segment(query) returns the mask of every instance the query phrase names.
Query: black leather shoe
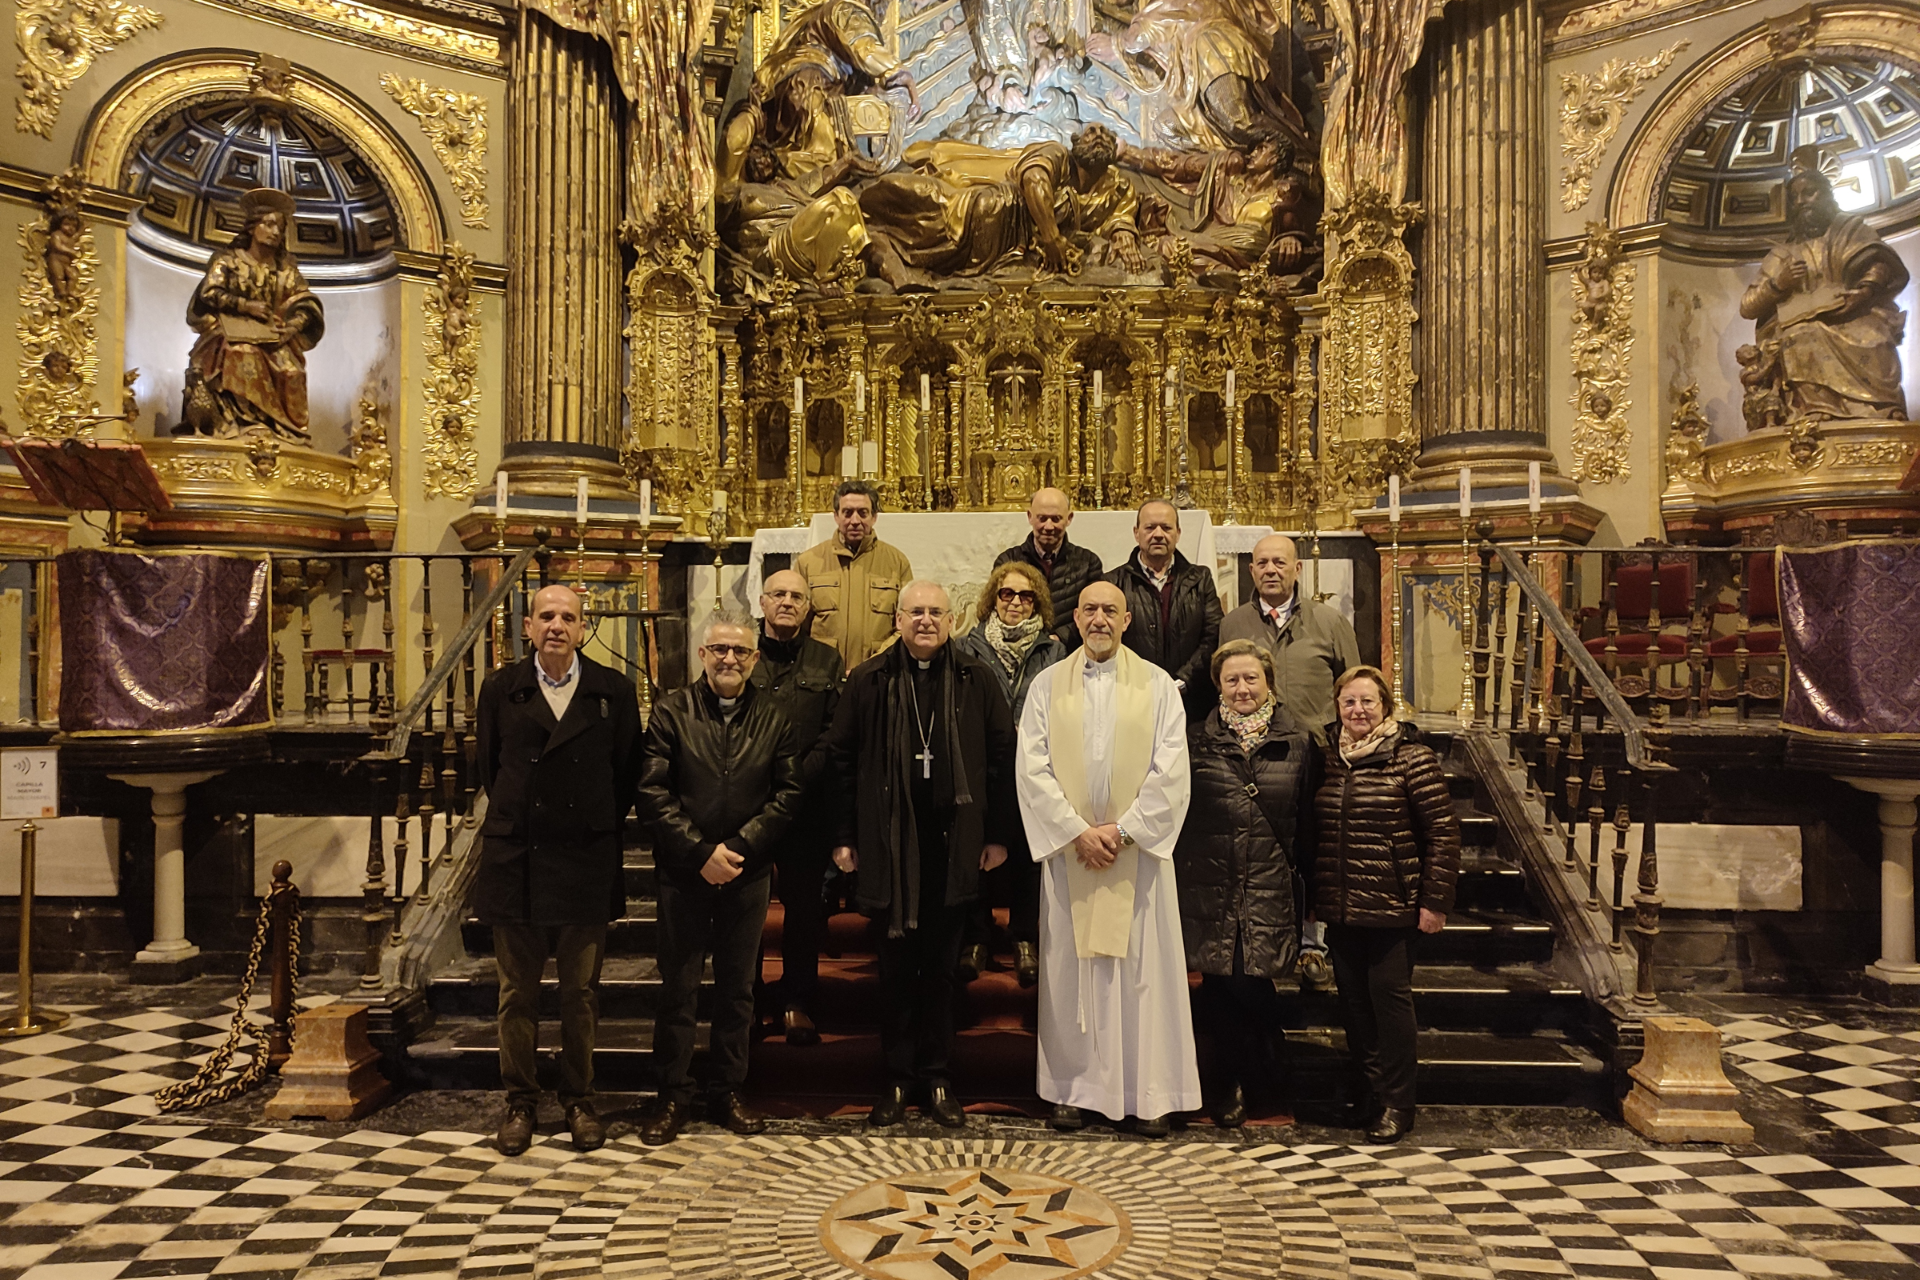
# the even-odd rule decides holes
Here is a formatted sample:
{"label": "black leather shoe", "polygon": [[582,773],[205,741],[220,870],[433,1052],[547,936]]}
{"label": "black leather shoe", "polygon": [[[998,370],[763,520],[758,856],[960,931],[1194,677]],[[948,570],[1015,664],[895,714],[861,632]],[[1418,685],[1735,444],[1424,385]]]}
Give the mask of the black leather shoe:
{"label": "black leather shoe", "polygon": [[962,949],[956,971],[956,980],[963,985],[971,983],[990,968],[991,961],[987,946],[980,944],[973,944]]}
{"label": "black leather shoe", "polygon": [[1134,1131],[1137,1135],[1151,1139],[1165,1138],[1169,1135],[1171,1127],[1169,1116],[1163,1115],[1159,1117],[1148,1119],[1144,1118],[1136,1120]]}
{"label": "black leather shoe", "polygon": [[964,1127],[966,1123],[964,1111],[953,1094],[951,1086],[944,1082],[936,1082],[929,1085],[927,1113],[940,1125],[950,1128]]}
{"label": "black leather shoe", "polygon": [[1367,1131],[1368,1142],[1375,1144],[1385,1145],[1397,1143],[1410,1132],[1414,1124],[1416,1113],[1416,1108],[1394,1108],[1388,1107]]}
{"label": "black leather shoe", "polygon": [[1248,1113],[1242,1087],[1236,1083],[1229,1093],[1215,1100],[1211,1110],[1211,1117],[1218,1128],[1237,1129],[1244,1125]]}
{"label": "black leather shoe", "polygon": [[503,1155],[516,1156],[525,1152],[531,1143],[535,1122],[535,1113],[532,1107],[512,1106],[497,1133],[497,1146]]}
{"label": "black leather shoe", "polygon": [[797,1008],[788,1008],[784,1014],[784,1033],[787,1044],[797,1046],[810,1046],[819,1044],[820,1036],[815,1023],[805,1011]]}
{"label": "black leather shoe", "polygon": [[1086,1123],[1084,1114],[1079,1107],[1063,1103],[1055,1105],[1050,1122],[1052,1128],[1061,1131],[1075,1131],[1083,1129]]}
{"label": "black leather shoe", "polygon": [[1018,985],[1023,988],[1031,988],[1037,984],[1039,969],[1037,950],[1035,944],[1023,941],[1016,944],[1016,973]]}
{"label": "black leather shoe", "polygon": [[751,1135],[763,1132],[768,1128],[768,1116],[746,1106],[735,1092],[715,1094],[709,1101],[706,1114],[709,1122],[723,1127],[736,1134]]}
{"label": "black leather shoe", "polygon": [[907,1105],[905,1089],[898,1085],[892,1085],[883,1090],[869,1114],[868,1123],[870,1127],[887,1127],[902,1124],[906,1119]]}
{"label": "black leather shoe", "polygon": [[639,1133],[642,1143],[651,1146],[661,1146],[672,1142],[678,1135],[688,1119],[688,1104],[675,1101],[659,1102],[643,1121]]}
{"label": "black leather shoe", "polygon": [[566,1116],[574,1147],[581,1151],[595,1150],[604,1144],[606,1133],[604,1124],[588,1102],[572,1103],[566,1108]]}

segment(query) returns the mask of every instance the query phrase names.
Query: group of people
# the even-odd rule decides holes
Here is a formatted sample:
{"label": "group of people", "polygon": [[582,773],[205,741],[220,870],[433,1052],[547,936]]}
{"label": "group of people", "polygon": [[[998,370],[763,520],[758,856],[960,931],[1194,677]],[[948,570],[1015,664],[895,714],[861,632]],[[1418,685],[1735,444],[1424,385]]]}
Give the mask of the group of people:
{"label": "group of people", "polygon": [[1083,1127],[1090,1111],[1160,1137],[1179,1114],[1204,1109],[1231,1127],[1280,1080],[1284,1011],[1275,981],[1314,977],[1308,958],[1329,955],[1356,1072],[1355,1119],[1375,1142],[1396,1142],[1414,1124],[1415,1024],[1410,984],[1417,934],[1440,930],[1451,907],[1461,841],[1446,777],[1338,612],[1298,590],[1299,553],[1286,536],[1263,538],[1252,557],[1256,599],[1223,616],[1211,572],[1180,555],[1178,510],[1161,500],[1138,509],[1134,552],[1114,571],[1070,539],[1071,502],[1056,489],[1032,496],[1027,540],[1000,555],[979,598],[974,626],[956,638],[954,601],[875,534],[878,497],[863,481],[846,481],[835,494],[836,534],[763,582],[760,619],[716,613],[699,635],[700,678],[660,699],[642,732],[631,682],[581,655],[581,603],[569,587],[543,587],[525,620],[532,656],[489,677],[479,703],[479,766],[487,801],[475,910],[493,928],[500,975],[500,1065],[509,1100],[500,1149],[524,1151],[534,1129],[536,1000],[545,959],[557,959],[562,1031],[559,1092],[575,1146],[590,1150],[605,1138],[591,1100],[594,992],[609,923],[624,910],[622,828],[632,805],[649,831],[658,878],[660,999],[653,1046],[660,1093],[639,1127],[644,1143],[671,1143],[693,1112],[695,1003],[706,962],[714,974],[705,1117],[739,1134],[759,1133],[768,1121],[743,1101],[764,926],[775,885],[782,902],[782,1030],[790,1044],[812,1044],[827,867],[838,868],[877,935],[884,1079],[868,1119],[875,1127],[902,1123],[910,1107],[948,1127],[966,1122],[950,1067],[956,987],[991,967],[992,900],[1007,901],[1018,982],[1038,988],[1038,1090],[1060,1130]]}

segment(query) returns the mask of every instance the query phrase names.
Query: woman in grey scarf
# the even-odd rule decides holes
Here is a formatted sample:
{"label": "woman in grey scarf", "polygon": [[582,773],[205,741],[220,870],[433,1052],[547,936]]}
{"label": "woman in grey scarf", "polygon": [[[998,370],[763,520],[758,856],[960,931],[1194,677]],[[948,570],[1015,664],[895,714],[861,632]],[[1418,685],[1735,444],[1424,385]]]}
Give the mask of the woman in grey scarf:
{"label": "woman in grey scarf", "polygon": [[[1066,657],[1065,647],[1052,634],[1054,611],[1045,579],[1030,566],[1016,560],[996,566],[982,590],[975,612],[976,625],[952,643],[984,662],[999,678],[1017,728],[1031,681],[1041,671]],[[959,979],[969,983],[991,967],[992,901],[1005,899],[1009,907],[1009,932],[1015,944],[1017,981],[1025,988],[1036,984],[1038,972],[1039,874],[1021,835],[1010,846],[1006,864],[988,877],[988,887],[976,903],[961,952]]]}

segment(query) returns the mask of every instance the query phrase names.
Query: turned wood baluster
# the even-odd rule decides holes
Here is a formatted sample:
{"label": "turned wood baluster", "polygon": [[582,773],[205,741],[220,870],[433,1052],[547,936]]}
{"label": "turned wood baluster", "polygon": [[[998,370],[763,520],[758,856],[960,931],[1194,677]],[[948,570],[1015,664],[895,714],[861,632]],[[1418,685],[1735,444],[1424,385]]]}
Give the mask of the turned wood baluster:
{"label": "turned wood baluster", "polygon": [[[1517,645],[1513,651],[1511,688],[1506,678],[1508,673],[1508,638],[1507,603],[1510,581],[1503,562],[1497,577],[1493,604],[1494,622],[1491,691],[1489,714],[1491,724],[1497,729],[1505,718],[1509,721],[1509,730],[1517,728],[1517,713],[1510,717],[1502,717],[1503,696],[1511,697],[1518,686],[1520,653]],[[1509,738],[1510,758],[1515,765],[1520,763],[1517,740]]]}
{"label": "turned wood baluster", "polygon": [[410,815],[408,791],[404,784],[405,768],[403,763],[401,771],[403,784],[399,789],[395,807],[396,833],[394,845],[395,879],[392,925],[389,943],[398,943],[403,935],[402,927],[405,901],[404,878],[408,859]]}
{"label": "turned wood baluster", "polygon": [[1656,774],[1647,773],[1644,810],[1643,835],[1634,903],[1635,915],[1634,932],[1638,935],[1634,1002],[1650,1006],[1657,1001],[1654,985],[1654,944],[1660,931],[1659,918],[1662,901],[1658,891],[1658,865],[1656,853],[1656,808],[1658,781]]}
{"label": "turned wood baluster", "polygon": [[[1511,704],[1508,717],[1509,731],[1517,734],[1522,727],[1526,710],[1532,701],[1535,660],[1531,643],[1531,621],[1533,610],[1531,598],[1516,584],[1508,582],[1508,590],[1516,596],[1515,610],[1516,615],[1511,654],[1511,668],[1508,681]],[[1537,568],[1530,553],[1525,563],[1530,570]],[[1537,732],[1539,727],[1537,723],[1526,726],[1529,732]],[[1502,625],[1504,631],[1505,618],[1503,609]]]}
{"label": "turned wood baluster", "polygon": [[441,789],[443,832],[441,847],[444,856],[451,850],[454,838],[457,802],[460,795],[457,763],[464,753],[455,729],[455,687],[457,676],[450,675],[445,687],[445,723],[441,746],[441,767],[439,781]]}
{"label": "turned wood baluster", "polygon": [[1619,618],[1617,608],[1617,583],[1618,557],[1611,553],[1604,553],[1602,566],[1606,579],[1603,605],[1606,642],[1603,655],[1603,666],[1606,677],[1617,686],[1619,678],[1618,661]]}
{"label": "turned wood baluster", "polygon": [[303,673],[306,723],[313,724],[315,717],[315,690],[313,664],[311,654],[313,628],[311,613],[311,591],[309,585],[307,560],[303,558],[297,562],[299,575],[298,587],[301,604],[301,653]]}
{"label": "turned wood baluster", "polygon": [[423,743],[421,766],[417,781],[420,798],[418,810],[422,830],[420,856],[422,863],[422,879],[423,893],[428,879],[426,868],[432,862],[434,816],[437,811],[434,801],[437,777],[431,757],[433,751],[437,750],[437,740],[429,736]]}
{"label": "turned wood baluster", "polygon": [[[461,807],[461,815],[471,814],[477,788],[475,782],[475,763],[477,756],[477,703],[476,694],[477,678],[476,665],[481,660],[480,645],[476,643],[463,661],[464,678],[463,754],[466,781],[465,802]],[[463,628],[471,618],[475,580],[473,559],[467,557],[462,559],[463,591]]]}
{"label": "turned wood baluster", "polygon": [[384,691],[379,719],[380,726],[390,730],[397,710],[397,676],[398,656],[395,644],[394,602],[395,598],[394,567],[391,559],[383,559],[381,565],[379,596],[382,614],[382,648],[385,656],[381,660],[384,670]]}
{"label": "turned wood baluster", "polygon": [[1696,555],[1691,558],[1693,591],[1692,612],[1688,629],[1689,643],[1688,653],[1689,679],[1687,711],[1689,721],[1698,721],[1706,703],[1710,679],[1706,664],[1706,639],[1711,627],[1711,614],[1708,610],[1705,592],[1705,557]]}
{"label": "turned wood baluster", "polygon": [[1598,881],[1601,844],[1601,829],[1606,820],[1606,776],[1602,766],[1596,762],[1588,787],[1590,846],[1588,866],[1588,909],[1598,909],[1601,905]]}
{"label": "turned wood baluster", "polygon": [[1735,552],[1735,582],[1738,605],[1736,617],[1735,646],[1735,668],[1737,720],[1744,721],[1748,718],[1750,693],[1749,674],[1750,657],[1747,640],[1750,624],[1750,582],[1746,571],[1748,554],[1743,550]]}
{"label": "turned wood baluster", "polygon": [[1648,640],[1645,655],[1645,676],[1647,684],[1647,704],[1650,714],[1661,702],[1656,680],[1661,669],[1660,641],[1662,636],[1661,599],[1661,558],[1657,549],[1651,553],[1651,575],[1647,622]]}
{"label": "turned wood baluster", "polygon": [[1550,835],[1556,830],[1554,809],[1560,788],[1558,784],[1563,744],[1560,734],[1559,702],[1556,695],[1548,704],[1550,714],[1546,724],[1547,733],[1542,748],[1543,766],[1538,790],[1543,808],[1543,831]]}
{"label": "turned wood baluster", "polygon": [[1615,841],[1611,855],[1612,865],[1612,888],[1610,949],[1616,952],[1624,951],[1622,932],[1624,908],[1624,891],[1625,871],[1628,860],[1627,839],[1631,823],[1628,802],[1632,776],[1622,779],[1622,792],[1615,810],[1613,821]]}
{"label": "turned wood baluster", "polygon": [[1576,847],[1581,794],[1583,783],[1584,750],[1582,734],[1576,729],[1572,732],[1567,757],[1567,768],[1564,786],[1567,806],[1564,834],[1564,868],[1569,871],[1578,870],[1578,857]]}
{"label": "turned wood baluster", "polygon": [[358,988],[365,994],[381,990],[380,953],[389,925],[386,907],[385,862],[383,824],[386,814],[381,787],[382,778],[377,768],[370,776],[371,795],[369,841],[363,886],[362,924],[365,928],[366,946]]}
{"label": "turned wood baluster", "polygon": [[1491,680],[1493,675],[1491,600],[1491,564],[1493,553],[1490,539],[1493,529],[1492,521],[1482,521],[1475,529],[1478,539],[1479,572],[1477,598],[1468,603],[1472,616],[1473,710],[1474,727],[1487,727],[1492,713]]}

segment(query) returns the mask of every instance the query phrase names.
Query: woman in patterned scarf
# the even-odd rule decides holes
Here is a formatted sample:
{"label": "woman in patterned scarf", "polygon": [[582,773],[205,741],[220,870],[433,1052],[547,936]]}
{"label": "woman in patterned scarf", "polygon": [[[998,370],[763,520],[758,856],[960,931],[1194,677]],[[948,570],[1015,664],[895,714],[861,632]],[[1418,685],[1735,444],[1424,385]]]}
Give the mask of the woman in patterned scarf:
{"label": "woman in patterned scarf", "polygon": [[1202,1083],[1216,1125],[1238,1128],[1249,1109],[1270,1110],[1281,1104],[1282,1010],[1273,981],[1290,975],[1298,954],[1299,924],[1295,866],[1296,850],[1309,856],[1313,845],[1306,827],[1317,764],[1309,735],[1274,699],[1274,660],[1266,648],[1250,640],[1231,640],[1215,651],[1210,669],[1221,700],[1203,721],[1189,724],[1192,802],[1174,854],[1188,967],[1202,974],[1195,1012],[1202,1053]]}
{"label": "woman in patterned scarf", "polygon": [[[976,626],[952,642],[978,658],[998,675],[1017,727],[1034,676],[1066,656],[1063,644],[1051,634],[1055,616],[1046,581],[1031,565],[1016,560],[995,567],[982,591],[975,611]],[[1039,870],[1027,850],[1023,833],[1016,833],[1005,866],[988,874],[963,944],[958,974],[961,982],[971,982],[991,966],[992,901],[1004,899],[1009,907],[1009,929],[1016,955],[1016,978],[1023,988],[1035,985],[1038,973]]]}

